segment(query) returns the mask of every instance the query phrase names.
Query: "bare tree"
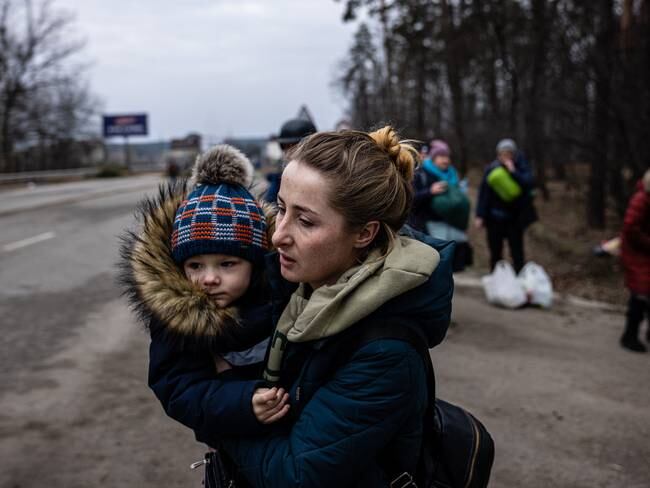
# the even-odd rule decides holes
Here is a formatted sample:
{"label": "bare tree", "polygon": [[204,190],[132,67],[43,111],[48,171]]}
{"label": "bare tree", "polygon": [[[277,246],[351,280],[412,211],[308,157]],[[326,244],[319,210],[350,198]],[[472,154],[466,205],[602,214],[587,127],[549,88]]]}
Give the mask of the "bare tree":
{"label": "bare tree", "polygon": [[63,139],[72,139],[87,122],[96,101],[82,82],[84,67],[72,62],[85,44],[72,33],[72,16],[53,7],[52,0],[0,0],[0,171],[19,171],[16,155],[17,150],[39,144],[55,143]]}
{"label": "bare tree", "polygon": [[[410,136],[425,138],[426,133],[449,139],[460,167],[492,158],[495,140],[508,135],[515,136],[527,156],[534,160],[538,183],[545,197],[550,197],[546,183],[549,176],[567,180],[567,185],[586,192],[586,216],[590,226],[603,227],[608,207],[622,212],[634,183],[650,164],[650,0],[599,0],[591,2],[568,0],[346,0],[346,20],[353,20],[358,9],[365,8],[378,29],[377,44],[383,47],[382,55],[372,62],[379,66],[375,80],[364,78],[364,87],[373,86],[375,99],[385,100],[372,113],[364,108],[366,116],[395,122]],[[358,104],[361,85],[349,85],[346,94],[351,103],[351,116],[363,108]],[[586,163],[590,170],[588,178],[580,178],[574,166]],[[554,169],[551,176],[546,164]],[[357,56],[356,65],[363,61]]]}

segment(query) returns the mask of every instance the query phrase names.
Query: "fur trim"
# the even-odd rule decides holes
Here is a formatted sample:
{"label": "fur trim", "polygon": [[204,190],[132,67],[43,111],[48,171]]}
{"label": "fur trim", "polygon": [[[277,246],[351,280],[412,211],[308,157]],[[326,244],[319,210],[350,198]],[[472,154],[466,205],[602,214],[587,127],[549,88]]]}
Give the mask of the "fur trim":
{"label": "fur trim", "polygon": [[206,184],[215,185],[223,183],[235,185],[240,185],[248,189],[252,183],[254,170],[251,162],[243,153],[233,146],[225,144],[214,146],[214,147],[202,154],[198,156],[194,165],[190,182],[190,189],[200,184]]}
{"label": "fur trim", "polygon": [[[136,215],[140,228],[138,232],[128,231],[121,237],[119,281],[134,310],[146,327],[161,328],[168,334],[183,341],[196,342],[212,347],[218,340],[221,348],[230,341],[228,337],[238,326],[238,315],[236,307],[218,308],[204,292],[186,278],[183,271],[173,260],[171,252],[171,237],[175,213],[187,194],[187,184],[183,182],[177,185],[161,184],[157,196],[144,199],[139,205]],[[275,218],[272,206],[265,203],[262,207],[266,214],[268,231],[271,236]]]}

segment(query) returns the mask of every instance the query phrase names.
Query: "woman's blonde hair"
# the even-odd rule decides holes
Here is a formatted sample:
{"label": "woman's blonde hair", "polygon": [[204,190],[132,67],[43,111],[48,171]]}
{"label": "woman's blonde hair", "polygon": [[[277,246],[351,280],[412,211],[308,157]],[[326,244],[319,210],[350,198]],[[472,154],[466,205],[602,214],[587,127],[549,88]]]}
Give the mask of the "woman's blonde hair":
{"label": "woman's blonde hair", "polygon": [[332,185],[329,192],[329,203],[342,214],[350,228],[357,229],[374,220],[381,222],[381,228],[371,246],[387,251],[395,235],[405,223],[409,213],[413,196],[412,181],[416,165],[419,160],[417,151],[406,141],[401,141],[393,127],[387,126],[370,133],[349,130],[317,133],[306,138],[288,153],[289,160],[297,161],[321,172]]}

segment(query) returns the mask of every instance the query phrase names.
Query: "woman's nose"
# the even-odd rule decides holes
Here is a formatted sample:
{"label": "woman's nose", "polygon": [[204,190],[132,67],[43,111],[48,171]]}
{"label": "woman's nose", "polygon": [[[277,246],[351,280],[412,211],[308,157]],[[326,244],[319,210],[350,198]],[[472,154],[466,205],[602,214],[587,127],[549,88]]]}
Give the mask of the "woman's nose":
{"label": "woman's nose", "polygon": [[276,220],[276,227],[272,237],[272,242],[275,248],[287,247],[290,244],[291,240],[287,222],[285,221],[288,220],[284,217]]}

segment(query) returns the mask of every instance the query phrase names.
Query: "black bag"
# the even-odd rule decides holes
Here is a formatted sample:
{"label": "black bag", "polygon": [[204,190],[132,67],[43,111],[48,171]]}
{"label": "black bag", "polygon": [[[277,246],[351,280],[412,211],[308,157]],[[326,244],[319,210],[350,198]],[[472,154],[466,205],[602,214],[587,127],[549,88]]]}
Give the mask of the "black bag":
{"label": "black bag", "polygon": [[488,485],[491,469],[494,458],[494,443],[489,433],[482,423],[471,414],[463,408],[440,399],[435,400],[435,427],[425,427],[425,438],[431,440],[428,451],[423,454],[431,457],[429,479],[424,478],[423,487],[484,487]]}
{"label": "black bag", "polygon": [[205,466],[203,485],[206,488],[236,488],[241,485],[236,481],[235,476],[236,469],[230,459],[223,455],[217,450],[213,450],[206,453],[203,460],[192,464],[189,468],[196,469],[203,465]]}
{"label": "black bag", "polygon": [[374,320],[362,328],[353,347],[358,349],[362,344],[378,339],[389,338],[403,340],[412,345],[423,359],[426,368],[430,400],[425,414],[422,449],[416,473],[407,473],[391,461],[398,458],[390,453],[391,446],[387,447],[379,458],[391,481],[390,488],[487,488],[495,453],[493,439],[483,424],[470,413],[461,407],[435,397],[435,379],[433,367],[425,339],[418,330],[409,326],[407,322],[394,320],[381,322]]}

